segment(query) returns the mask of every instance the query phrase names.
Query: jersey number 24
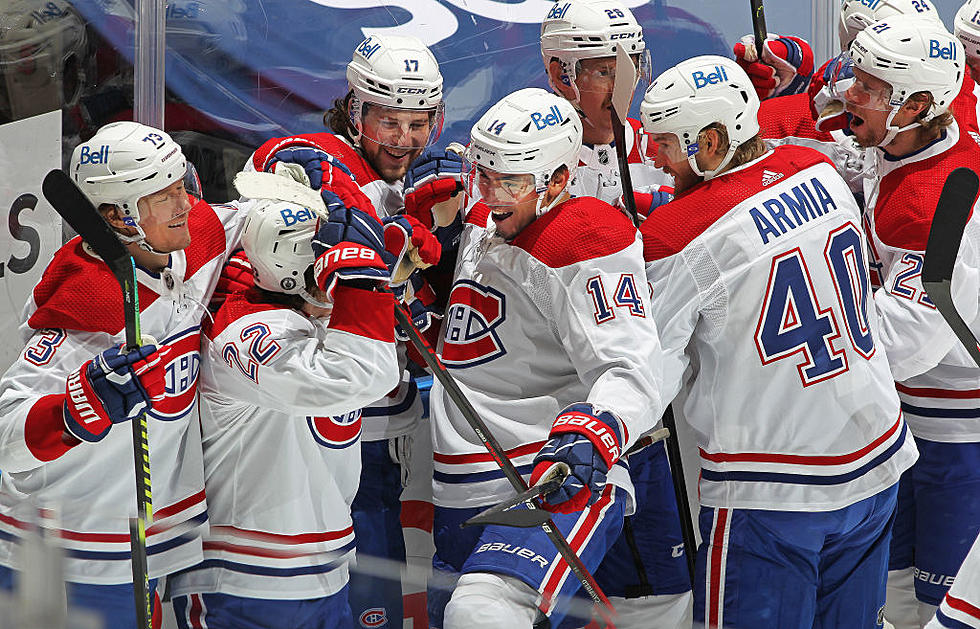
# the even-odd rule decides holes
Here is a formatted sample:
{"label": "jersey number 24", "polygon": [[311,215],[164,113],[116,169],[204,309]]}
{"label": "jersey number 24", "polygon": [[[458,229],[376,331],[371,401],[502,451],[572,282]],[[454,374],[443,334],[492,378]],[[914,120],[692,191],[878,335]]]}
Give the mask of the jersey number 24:
{"label": "jersey number 24", "polygon": [[766,293],[755,336],[756,345],[763,364],[767,365],[799,354],[804,359],[796,365],[804,387],[836,376],[848,370],[848,357],[845,347],[834,348],[834,341],[839,338],[838,313],[842,315],[851,348],[861,356],[869,360],[876,350],[868,321],[869,280],[861,234],[852,223],[847,223],[829,233],[824,252],[823,259],[814,271],[828,274],[836,291],[837,307],[824,307],[818,302],[814,285],[814,279],[823,284],[823,277],[812,275],[799,247],[773,257]]}

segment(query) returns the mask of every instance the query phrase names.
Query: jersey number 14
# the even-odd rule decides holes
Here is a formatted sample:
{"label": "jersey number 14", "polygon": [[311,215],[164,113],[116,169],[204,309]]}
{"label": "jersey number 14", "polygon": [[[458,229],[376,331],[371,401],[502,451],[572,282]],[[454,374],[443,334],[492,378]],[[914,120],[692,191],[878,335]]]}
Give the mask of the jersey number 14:
{"label": "jersey number 14", "polygon": [[[848,370],[848,356],[844,347],[834,349],[834,342],[840,334],[834,307],[824,308],[818,303],[813,278],[799,247],[773,257],[766,293],[755,336],[756,345],[763,364],[768,364],[800,354],[804,360],[796,365],[804,387],[836,376]],[[852,223],[847,223],[829,233],[823,257],[837,296],[837,304],[843,319],[851,347],[862,357],[870,359],[875,350],[867,313],[869,294],[869,281],[861,234]]]}

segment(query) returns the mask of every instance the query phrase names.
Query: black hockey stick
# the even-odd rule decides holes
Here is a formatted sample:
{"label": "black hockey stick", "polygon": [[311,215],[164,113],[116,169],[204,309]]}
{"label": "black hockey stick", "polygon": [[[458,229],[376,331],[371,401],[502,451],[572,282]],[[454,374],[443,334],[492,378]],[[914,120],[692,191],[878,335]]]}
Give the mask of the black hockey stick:
{"label": "black hockey stick", "polygon": [[750,0],[750,6],[755,44],[758,60],[762,63],[762,48],[768,35],[767,30],[762,0]]}
{"label": "black hockey stick", "polygon": [[[428,366],[453,401],[515,490],[520,494],[528,489],[528,485],[463,393],[435,352],[413,324],[411,317],[405,310],[403,304],[397,304],[394,310],[396,321],[422,356]],[[604,622],[610,627],[614,627],[615,610],[587,568],[549,517],[541,527],[594,603],[594,607]],[[528,508],[538,510],[538,506],[531,501]]]}
{"label": "black hockey stick", "polygon": [[968,168],[961,167],[951,171],[943,186],[932,221],[927,241],[921,275],[922,282],[928,296],[975,362],[980,366],[980,350],[977,339],[958,312],[951,296],[951,281],[954,267],[964,231],[980,188],[980,180],[975,172]]}
{"label": "black hockey stick", "polygon": [[[49,172],[43,180],[42,189],[45,198],[108,266],[119,283],[123,293],[126,351],[133,351],[141,345],[138,297],[134,261],[117,236],[90,201],[64,172],[56,169]],[[152,507],[146,414],[141,412],[139,417],[131,422],[135,469],[137,516],[130,520],[130,536],[134,598],[139,629],[151,628],[152,604],[150,596],[146,548],[146,528],[152,518]]]}
{"label": "black hockey stick", "polygon": [[[612,123],[624,203],[635,227],[639,227],[640,222],[636,208],[630,173],[627,160],[624,123],[628,113],[636,78],[636,70],[629,56],[621,46],[617,46],[616,78],[614,84],[612,103]],[[696,546],[696,539],[693,527],[675,421],[671,407],[668,404],[661,421],[670,433],[665,442],[677,506],[690,582],[693,589]],[[628,542],[634,543],[631,538],[632,526],[626,532]],[[637,565],[638,574],[645,574],[643,566]]]}

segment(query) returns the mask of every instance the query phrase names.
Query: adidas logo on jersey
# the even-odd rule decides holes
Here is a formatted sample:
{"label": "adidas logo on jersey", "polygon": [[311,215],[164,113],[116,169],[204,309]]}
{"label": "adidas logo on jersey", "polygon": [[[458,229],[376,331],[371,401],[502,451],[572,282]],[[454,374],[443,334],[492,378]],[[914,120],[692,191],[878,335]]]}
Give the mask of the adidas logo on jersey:
{"label": "adidas logo on jersey", "polygon": [[783,178],[784,174],[768,170],[764,170],[762,178],[762,186],[768,186],[782,178]]}

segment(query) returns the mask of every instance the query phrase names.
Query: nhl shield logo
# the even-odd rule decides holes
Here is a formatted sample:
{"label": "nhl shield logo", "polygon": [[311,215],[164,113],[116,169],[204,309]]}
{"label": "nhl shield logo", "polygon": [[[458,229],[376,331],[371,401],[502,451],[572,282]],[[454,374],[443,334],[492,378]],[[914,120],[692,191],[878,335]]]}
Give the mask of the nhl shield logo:
{"label": "nhl shield logo", "polygon": [[450,297],[450,305],[446,313],[442,360],[450,368],[464,368],[482,364],[504,355],[506,351],[495,329],[505,320],[505,298],[503,294],[489,287],[467,280],[461,280],[454,285]]}
{"label": "nhl shield logo", "polygon": [[307,422],[315,441],[322,446],[334,449],[341,449],[356,443],[361,431],[361,409],[343,415],[328,417],[307,417]]}

